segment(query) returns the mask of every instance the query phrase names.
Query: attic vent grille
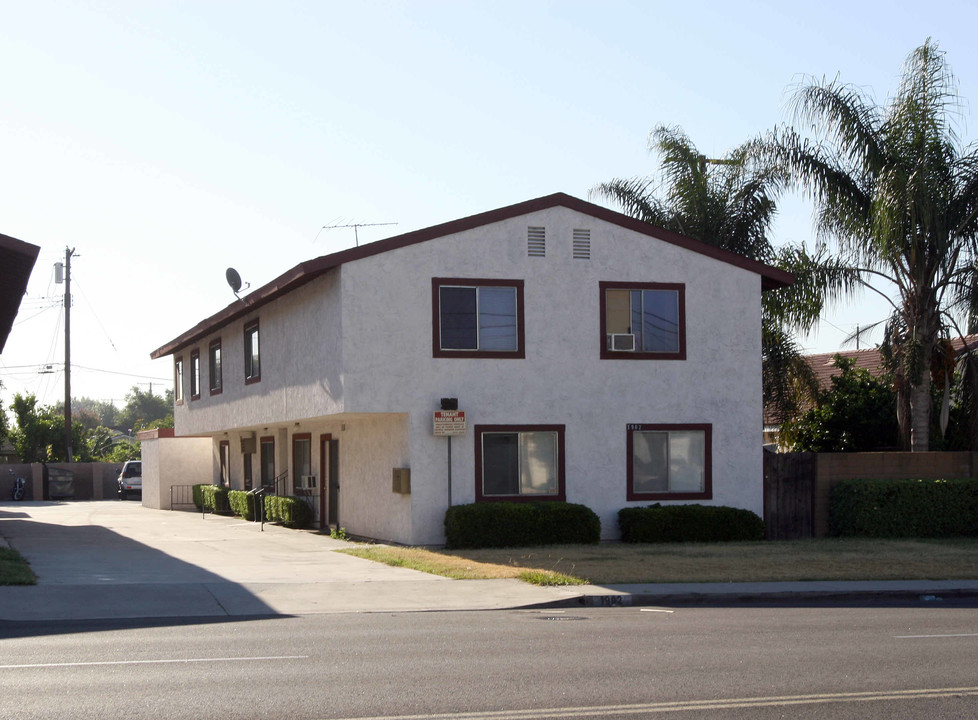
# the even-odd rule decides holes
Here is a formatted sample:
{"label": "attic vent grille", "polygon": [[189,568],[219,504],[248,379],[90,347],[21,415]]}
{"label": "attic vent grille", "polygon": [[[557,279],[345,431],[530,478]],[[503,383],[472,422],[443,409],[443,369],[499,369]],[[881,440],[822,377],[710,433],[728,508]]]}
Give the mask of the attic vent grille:
{"label": "attic vent grille", "polygon": [[591,258],[590,229],[575,229],[573,232],[573,258],[587,260]]}
{"label": "attic vent grille", "polygon": [[544,257],[546,253],[545,227],[536,227],[530,226],[527,231],[528,256],[533,257]]}

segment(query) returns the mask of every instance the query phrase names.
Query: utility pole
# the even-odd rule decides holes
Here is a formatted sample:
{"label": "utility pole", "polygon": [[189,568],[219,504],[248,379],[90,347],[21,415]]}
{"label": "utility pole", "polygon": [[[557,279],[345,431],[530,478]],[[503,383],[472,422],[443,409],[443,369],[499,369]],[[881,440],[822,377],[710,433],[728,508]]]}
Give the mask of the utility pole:
{"label": "utility pole", "polygon": [[72,441],[71,382],[70,337],[70,311],[71,307],[70,278],[71,259],[75,253],[75,248],[66,248],[65,259],[65,293],[64,297],[65,317],[65,437],[66,459],[69,463],[73,462]]}

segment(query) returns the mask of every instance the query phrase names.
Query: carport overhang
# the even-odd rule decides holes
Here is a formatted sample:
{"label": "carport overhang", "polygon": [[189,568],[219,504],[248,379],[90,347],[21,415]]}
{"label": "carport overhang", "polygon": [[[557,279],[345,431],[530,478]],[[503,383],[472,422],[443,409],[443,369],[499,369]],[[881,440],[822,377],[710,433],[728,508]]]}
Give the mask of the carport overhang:
{"label": "carport overhang", "polygon": [[0,285],[0,354],[2,352],[18,312],[21,301],[26,291],[28,282],[39,252],[39,247],[0,233],[0,267],[2,271]]}

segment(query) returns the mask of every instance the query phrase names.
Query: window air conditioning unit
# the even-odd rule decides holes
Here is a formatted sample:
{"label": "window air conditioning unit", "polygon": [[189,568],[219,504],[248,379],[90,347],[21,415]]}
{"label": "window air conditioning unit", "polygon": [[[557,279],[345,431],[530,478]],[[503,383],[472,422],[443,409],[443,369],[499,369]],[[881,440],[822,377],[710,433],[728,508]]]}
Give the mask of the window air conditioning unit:
{"label": "window air conditioning unit", "polygon": [[608,343],[608,350],[617,351],[635,351],[635,335],[628,333],[612,333],[607,335]]}
{"label": "window air conditioning unit", "polygon": [[303,489],[315,489],[317,486],[317,476],[313,475],[300,475],[299,487]]}

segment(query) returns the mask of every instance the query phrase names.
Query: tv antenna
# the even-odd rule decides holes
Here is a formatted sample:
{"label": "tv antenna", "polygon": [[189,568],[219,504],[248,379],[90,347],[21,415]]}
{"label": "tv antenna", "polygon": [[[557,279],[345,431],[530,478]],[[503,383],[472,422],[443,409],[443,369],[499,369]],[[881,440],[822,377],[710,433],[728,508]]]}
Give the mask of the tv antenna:
{"label": "tv antenna", "polygon": [[354,223],[352,224],[342,224],[326,226],[321,227],[321,231],[325,230],[345,228],[353,228],[355,232],[355,238],[356,246],[359,247],[358,238],[358,227],[387,226],[396,225],[399,223]]}
{"label": "tv antenna", "polygon": [[226,279],[234,294],[240,301],[245,302],[240,296],[239,293],[242,289],[246,290],[250,287],[250,283],[245,283],[243,287],[241,278],[238,272],[233,268],[229,267],[226,271]]}

